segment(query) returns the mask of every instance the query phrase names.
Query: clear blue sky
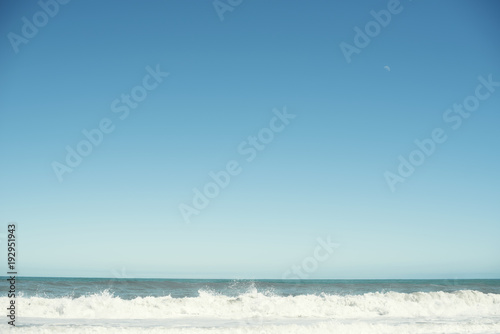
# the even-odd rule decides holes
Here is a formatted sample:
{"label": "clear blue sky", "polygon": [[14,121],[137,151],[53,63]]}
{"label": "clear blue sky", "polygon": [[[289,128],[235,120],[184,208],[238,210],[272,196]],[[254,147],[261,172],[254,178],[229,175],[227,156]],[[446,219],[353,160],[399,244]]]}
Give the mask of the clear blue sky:
{"label": "clear blue sky", "polygon": [[[340,46],[343,42],[355,47],[355,30],[374,20],[369,11],[387,10],[389,1],[245,1],[219,16],[211,1],[74,1],[59,5],[58,10],[35,35],[14,47],[8,33],[22,37],[23,17],[30,21],[41,8],[35,1],[1,3],[0,92],[0,221],[19,223],[19,274],[49,276],[109,276],[123,268],[130,277],[201,277],[278,278],[293,265],[313,255],[318,239],[329,236],[341,246],[308,277],[312,278],[500,277],[500,177],[500,130],[500,86],[490,93],[456,130],[442,118],[448,108],[475,94],[479,75],[500,82],[499,5],[497,1],[402,1],[390,22],[347,62]],[[211,181],[209,171],[222,171],[230,160],[238,161],[241,172],[186,225],[178,207],[181,203],[192,206],[193,190]],[[448,138],[402,183],[397,183],[392,192],[383,174],[387,171],[397,173],[400,155],[407,159],[416,146],[413,140],[430,138],[434,128],[441,128]],[[53,169],[54,160],[64,165],[68,146],[74,149],[85,137],[81,131],[97,128],[102,119],[109,119],[114,128],[60,183]],[[264,128],[282,108],[297,116],[249,163],[237,147]],[[113,101],[130,92],[159,64],[160,71],[170,73],[123,119],[110,107]],[[35,17],[43,25],[43,14]]]}

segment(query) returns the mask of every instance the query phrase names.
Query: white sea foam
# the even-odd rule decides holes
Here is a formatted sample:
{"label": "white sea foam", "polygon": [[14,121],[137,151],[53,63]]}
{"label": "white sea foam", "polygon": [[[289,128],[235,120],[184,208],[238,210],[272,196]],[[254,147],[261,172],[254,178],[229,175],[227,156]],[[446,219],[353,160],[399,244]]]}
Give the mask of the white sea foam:
{"label": "white sea foam", "polygon": [[[199,291],[199,297],[173,298],[169,296],[161,297],[140,297],[130,300],[124,300],[107,292],[76,298],[67,297],[63,298],[23,297],[17,299],[19,317],[53,318],[114,319],[159,319],[183,316],[220,317],[237,318],[261,316],[280,317],[302,317],[344,319],[364,317],[427,317],[500,316],[500,295],[483,293],[476,291],[466,290],[453,292],[427,292],[405,293],[390,292],[384,293],[369,293],[361,295],[315,295],[283,296],[266,295],[253,291],[242,294],[236,297],[230,297],[206,291]],[[8,305],[7,297],[0,297],[0,305]]]}
{"label": "white sea foam", "polygon": [[[362,295],[319,295],[281,296],[263,294],[253,291],[234,297],[225,296],[206,291],[199,291],[199,297],[173,298],[169,296],[161,297],[140,297],[130,300],[124,300],[107,292],[76,298],[62,298],[22,297],[17,299],[18,325],[27,325],[20,333],[97,333],[109,331],[114,333],[159,332],[168,328],[169,333],[352,333],[464,333],[500,333],[500,295],[466,290],[453,292],[381,293],[369,293]],[[7,297],[0,297],[0,305],[8,305]],[[7,328],[2,323],[0,332]]]}
{"label": "white sea foam", "polygon": [[253,334],[326,334],[334,333],[339,334],[425,334],[460,334],[464,333],[475,334],[498,334],[500,330],[500,324],[491,322],[486,324],[460,321],[452,323],[435,323],[431,322],[423,323],[372,323],[360,321],[348,323],[344,323],[330,320],[314,324],[288,324],[284,325],[274,324],[250,327],[239,326],[235,327],[214,327],[198,326],[177,328],[158,326],[118,326],[96,325],[51,325],[10,328],[0,325],[0,332],[5,333],[42,334],[63,333],[68,334],[105,333],[127,334],[146,333],[157,334],[161,333],[182,334],[236,334],[240,333]]}

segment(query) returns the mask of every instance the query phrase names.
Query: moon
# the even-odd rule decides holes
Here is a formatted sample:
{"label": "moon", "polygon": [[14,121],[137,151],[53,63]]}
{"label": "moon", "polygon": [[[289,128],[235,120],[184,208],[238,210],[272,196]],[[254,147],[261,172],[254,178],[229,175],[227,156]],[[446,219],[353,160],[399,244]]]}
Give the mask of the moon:
{"label": "moon", "polygon": [[384,69],[388,70],[386,71],[391,71],[390,67],[386,65],[385,67],[384,65]]}

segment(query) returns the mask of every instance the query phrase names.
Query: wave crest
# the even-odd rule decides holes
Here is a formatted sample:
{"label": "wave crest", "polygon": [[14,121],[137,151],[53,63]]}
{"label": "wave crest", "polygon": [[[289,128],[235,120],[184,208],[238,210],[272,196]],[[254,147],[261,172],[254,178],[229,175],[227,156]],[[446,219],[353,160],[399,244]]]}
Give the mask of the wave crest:
{"label": "wave crest", "polygon": [[[21,297],[17,299],[19,316],[26,317],[71,319],[69,318],[94,319],[165,319],[186,316],[229,318],[272,317],[294,317],[343,319],[383,317],[428,317],[447,318],[465,316],[500,316],[500,295],[470,290],[451,292],[427,292],[405,293],[392,292],[378,293],[369,293],[361,295],[315,295],[281,296],[261,293],[252,288],[249,292],[233,297],[217,294],[211,291],[200,290],[197,297],[174,298],[170,296],[156,297],[140,297],[130,300],[125,300],[115,296],[107,290],[100,293],[76,298],[69,297],[57,298],[31,297]],[[7,304],[7,297],[0,297],[0,304]]]}

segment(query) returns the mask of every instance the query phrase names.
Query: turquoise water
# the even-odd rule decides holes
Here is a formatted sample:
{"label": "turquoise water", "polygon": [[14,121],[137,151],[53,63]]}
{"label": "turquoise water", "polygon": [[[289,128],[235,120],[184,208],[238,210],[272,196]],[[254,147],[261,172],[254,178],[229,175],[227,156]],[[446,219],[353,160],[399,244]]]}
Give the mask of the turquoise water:
{"label": "turquoise water", "polygon": [[106,290],[123,299],[152,296],[154,297],[169,296],[176,298],[191,297],[197,297],[200,291],[207,291],[228,296],[236,296],[253,289],[260,293],[280,296],[315,295],[324,294],[347,295],[358,295],[368,293],[393,291],[403,293],[426,292],[451,292],[461,290],[472,290],[487,293],[493,293],[500,294],[500,280],[489,279],[485,280],[478,279],[470,280],[250,280],[208,279],[127,279],[105,278],[26,278],[18,278],[17,288],[25,297],[40,296],[50,298],[70,296],[74,298],[102,292]]}

